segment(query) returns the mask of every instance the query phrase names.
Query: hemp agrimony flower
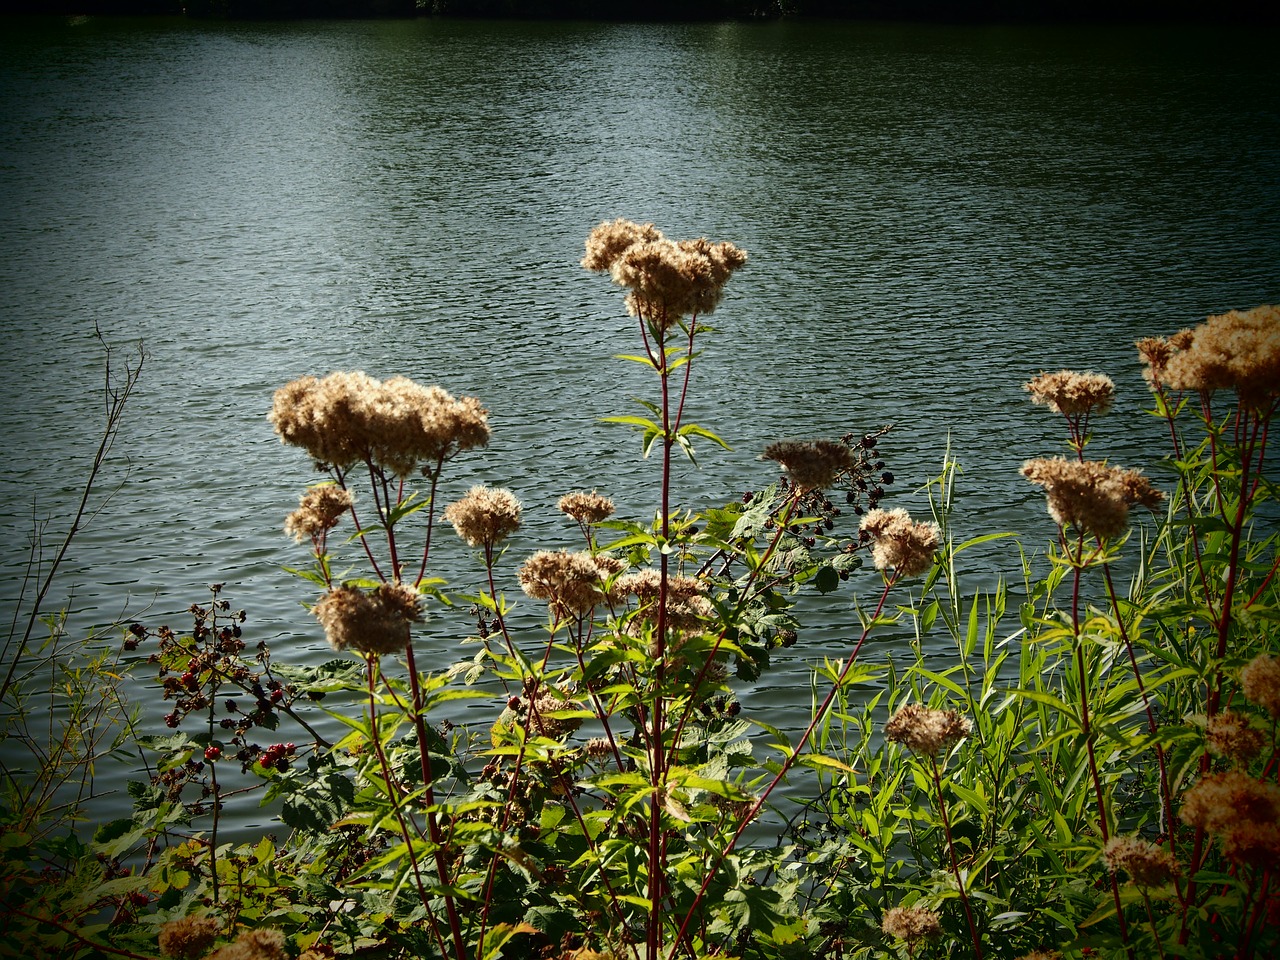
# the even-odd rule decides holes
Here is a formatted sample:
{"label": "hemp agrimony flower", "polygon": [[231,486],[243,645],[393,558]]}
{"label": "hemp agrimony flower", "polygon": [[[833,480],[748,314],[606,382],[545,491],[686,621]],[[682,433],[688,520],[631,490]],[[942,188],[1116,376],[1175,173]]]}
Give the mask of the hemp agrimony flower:
{"label": "hemp agrimony flower", "polygon": [[492,547],[505,539],[519,527],[522,510],[520,502],[509,490],[478,485],[472,487],[466,496],[446,507],[443,515],[454,527],[459,536],[471,547],[483,546]]}
{"label": "hemp agrimony flower", "polygon": [[1262,654],[1256,657],[1245,666],[1240,675],[1240,681],[1245,697],[1268,712],[1273,719],[1280,719],[1280,657]]}
{"label": "hemp agrimony flower", "polygon": [[830,487],[840,475],[852,469],[853,459],[850,448],[841,442],[827,440],[817,440],[808,442],[784,441],[771,444],[765,448],[761,458],[779,462],[786,470],[795,486],[805,492]]}
{"label": "hemp agrimony flower", "polygon": [[1045,489],[1049,513],[1060,526],[1070,526],[1100,538],[1109,538],[1121,534],[1127,525],[1130,505],[1140,505],[1152,509],[1163,500],[1163,494],[1151,486],[1149,482],[1139,471],[1113,467],[1098,461],[1079,461],[1059,458],[1032,459],[1023,465],[1021,472],[1031,482]]}
{"label": "hemp agrimony flower", "polygon": [[1146,366],[1143,374],[1149,382],[1174,390],[1206,394],[1225,389],[1235,390],[1245,407],[1264,408],[1280,394],[1280,305],[1263,305],[1252,309],[1211,316],[1194,329],[1185,330],[1167,339],[1149,338],[1137,342],[1138,351]]}
{"label": "hemp agrimony flower", "polygon": [[881,926],[883,931],[889,935],[905,941],[911,948],[921,940],[939,937],[943,933],[938,913],[921,907],[893,907],[885,912]]}
{"label": "hemp agrimony flower", "polygon": [[1042,373],[1026,384],[1025,389],[1030,392],[1033,402],[1047,406],[1051,411],[1071,417],[1092,413],[1101,414],[1107,412],[1114,400],[1115,388],[1113,381],[1106,375],[1063,370],[1053,373]]}
{"label": "hemp agrimony flower", "polygon": [[331,483],[312,487],[300,497],[299,508],[285,519],[285,532],[293,535],[295,540],[300,541],[306,538],[315,538],[336,526],[344,513],[351,508],[355,498],[350,491]]}
{"label": "hemp agrimony flower", "polygon": [[911,577],[922,574],[930,568],[940,540],[940,531],[935,523],[913,521],[904,509],[885,510],[878,508],[870,511],[862,519],[859,530],[873,542],[873,561],[876,568],[882,571],[895,570],[899,575]]}
{"label": "hemp agrimony flower", "polygon": [[331,590],[313,609],[313,614],[323,626],[330,645],[340,651],[350,648],[369,657],[403,651],[409,639],[410,624],[420,620],[419,595],[412,587],[399,583],[383,583],[368,594],[355,587],[341,587]]}
{"label": "hemp agrimony flower", "polygon": [[1159,887],[1171,882],[1178,872],[1178,865],[1169,851],[1139,838],[1117,836],[1110,839],[1104,847],[1103,855],[1108,866],[1113,872],[1123,872],[1129,877],[1129,881],[1139,887]]}
{"label": "hemp agrimony flower", "polygon": [[886,739],[903,745],[919,756],[935,757],[946,752],[972,732],[972,721],[955,711],[932,708],[922,704],[905,704],[886,722],[885,731]]}
{"label": "hemp agrimony flower", "polygon": [[360,372],[335,372],[321,379],[309,376],[297,379],[276,391],[269,417],[283,443],[304,448],[316,462],[327,467],[344,468],[366,461],[404,477],[421,465],[428,471],[460,452],[489,443],[487,412],[475,397],[456,398],[437,386],[423,387],[404,377],[393,377],[383,383]]}

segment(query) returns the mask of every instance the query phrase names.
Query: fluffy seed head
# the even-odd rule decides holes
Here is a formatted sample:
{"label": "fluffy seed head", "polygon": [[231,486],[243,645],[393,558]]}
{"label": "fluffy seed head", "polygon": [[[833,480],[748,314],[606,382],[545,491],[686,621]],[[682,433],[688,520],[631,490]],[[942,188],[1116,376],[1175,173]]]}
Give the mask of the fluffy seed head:
{"label": "fluffy seed head", "polygon": [[887,934],[913,945],[921,940],[935,938],[941,935],[942,929],[938,914],[925,908],[917,907],[895,907],[886,911],[882,920],[882,930]]}
{"label": "fluffy seed head", "polygon": [[1139,838],[1115,836],[1111,838],[1104,848],[1104,857],[1112,872],[1124,872],[1131,882],[1140,887],[1158,887],[1171,882],[1178,872],[1177,864],[1169,851]]}
{"label": "fluffy seed head", "polygon": [[877,508],[867,512],[860,525],[860,530],[868,535],[873,543],[873,562],[877,569],[883,571],[895,570],[902,576],[915,577],[929,570],[940,541],[940,530],[935,523],[913,521],[905,509],[899,508],[891,510]]}
{"label": "fluffy seed head", "polygon": [[200,960],[213,945],[221,928],[219,921],[211,917],[194,917],[185,917],[167,922],[161,927],[158,940],[159,948],[164,955],[179,960]]}
{"label": "fluffy seed head", "polygon": [[1260,753],[1264,744],[1264,738],[1262,732],[1251,727],[1247,717],[1229,710],[1225,710],[1207,719],[1205,736],[1207,749],[1212,754],[1246,764]]}
{"label": "fluffy seed head", "polygon": [[336,526],[345,512],[351,508],[354,498],[351,492],[334,484],[324,484],[310,488],[300,497],[299,508],[286,518],[285,531],[290,534],[298,541],[319,536]]}
{"label": "fluffy seed head", "polygon": [[668,239],[650,223],[642,225],[621,218],[598,225],[588,237],[582,265],[588,270],[607,271],[615,283],[629,290],[625,300],[628,311],[665,329],[675,324],[680,318],[710,313],[716,308],[730,275],[747,262],[747,254],[729,242],[712,243],[704,238],[676,242]]}
{"label": "fluffy seed head", "polygon": [[446,507],[443,515],[454,527],[458,535],[471,547],[484,546],[491,548],[517,530],[520,524],[522,509],[520,502],[511,491],[503,488],[494,488],[478,485],[472,487],[466,496]]}
{"label": "fluffy seed head", "polygon": [[1109,409],[1114,399],[1115,389],[1113,381],[1106,375],[1063,370],[1053,373],[1042,373],[1026,384],[1024,388],[1029,391],[1034,403],[1046,405],[1051,411],[1073,417],[1092,413],[1103,414]]}
{"label": "fluffy seed head", "polygon": [[771,444],[765,448],[761,458],[781,463],[797,487],[805,491],[830,487],[840,475],[854,467],[850,449],[842,443],[828,440],[805,441],[782,441]]}
{"label": "fluffy seed head", "polygon": [[1273,719],[1280,719],[1280,657],[1262,654],[1256,657],[1242,670],[1240,677],[1241,685],[1245,697],[1268,712]]}
{"label": "fluffy seed head", "polygon": [[352,649],[366,656],[375,656],[403,651],[409,639],[410,624],[421,619],[418,593],[411,587],[398,583],[384,583],[368,593],[353,587],[340,587],[330,591],[313,609],[313,614],[323,626],[330,645],[337,651]]}
{"label": "fluffy seed head", "polygon": [[209,956],[206,960],[287,960],[286,943],[284,935],[280,931],[271,929],[256,929],[243,932],[235,942],[224,946]]}
{"label": "fluffy seed head", "polygon": [[1204,829],[1218,839],[1224,855],[1232,861],[1272,869],[1280,866],[1280,786],[1261,782],[1238,770],[1206,776],[1185,794],[1179,816],[1188,825]]}
{"label": "fluffy seed head", "polygon": [[1031,482],[1045,489],[1049,513],[1059,525],[1074,527],[1101,538],[1114,537],[1123,532],[1128,522],[1129,508],[1134,504],[1154,508],[1163,498],[1163,494],[1154,488],[1140,472],[1111,466],[1098,461],[1076,461],[1059,457],[1026,461],[1020,472]]}
{"label": "fluffy seed head", "polygon": [[361,372],[335,372],[321,379],[306,376],[277,389],[269,418],[283,443],[304,448],[317,463],[341,469],[367,460],[400,476],[410,475],[421,463],[428,471],[463,451],[488,444],[487,412],[474,397],[456,398],[437,386],[423,387],[402,376],[381,382]]}
{"label": "fluffy seed head", "polygon": [[1210,393],[1220,390],[1236,390],[1243,405],[1258,408],[1267,407],[1280,393],[1280,305],[1264,305],[1245,311],[1233,311],[1208,317],[1204,323],[1164,340],[1150,338],[1137,342],[1139,353],[1145,364],[1144,376],[1154,385],[1161,384],[1175,391]]}
{"label": "fluffy seed head", "polygon": [[886,724],[885,735],[888,740],[902,744],[917,755],[935,757],[950,750],[953,746],[972,732],[972,721],[953,710],[941,710],[921,704],[906,704],[896,711]]}
{"label": "fluffy seed head", "polygon": [[559,510],[584,526],[590,526],[600,523],[613,515],[615,508],[613,500],[594,491],[590,493],[579,491],[562,496],[557,504]]}
{"label": "fluffy seed head", "polygon": [[554,619],[561,620],[586,614],[604,598],[601,586],[601,571],[589,552],[539,551],[529,558],[518,572],[518,578],[524,592],[530,597],[547,601]]}

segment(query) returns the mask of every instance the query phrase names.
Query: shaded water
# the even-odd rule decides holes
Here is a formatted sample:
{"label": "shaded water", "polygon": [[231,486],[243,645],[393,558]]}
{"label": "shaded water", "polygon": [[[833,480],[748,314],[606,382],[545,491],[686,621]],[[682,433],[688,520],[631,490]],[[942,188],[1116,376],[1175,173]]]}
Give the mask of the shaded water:
{"label": "shaded water", "polygon": [[[480,480],[513,488],[525,503],[529,522],[511,557],[570,535],[553,508],[561,492],[598,486],[636,519],[652,513],[657,480],[630,433],[598,423],[649,389],[638,369],[610,358],[637,345],[614,287],[577,267],[586,233],[603,218],[651,219],[670,235],[732,239],[752,254],[714,319],[721,331],[695,369],[695,418],[731,441],[733,452],[703,449],[703,471],[682,471],[676,498],[693,506],[733,498],[773,476],[755,457],[766,442],[897,425],[881,446],[899,482],[893,504],[920,505],[910,489],[936,472],[947,441],[966,468],[960,509],[967,534],[1015,524],[1037,539],[1048,530],[1040,499],[1016,474],[1023,459],[1060,450],[1057,430],[1019,387],[1043,368],[1101,369],[1117,379],[1122,410],[1145,401],[1131,341],[1280,297],[1280,83],[1268,38],[1233,29],[991,28],[792,23],[660,26],[423,21],[235,25],[158,20],[38,19],[7,22],[0,51],[0,589],[9,618],[34,516],[62,523],[96,441],[102,362],[94,325],[118,348],[140,339],[150,356],[108,479],[123,484],[76,545],[54,602],[68,601],[78,629],[148,607],[147,622],[173,621],[216,580],[249,612],[251,633],[286,659],[328,657],[318,629],[298,604],[310,595],[279,568],[304,560],[279,527],[311,473],[301,453],[280,447],[265,419],[273,389],[298,375],[359,368],[381,378],[398,373],[481,397],[492,412],[493,445],[450,470],[446,501]],[[842,652],[853,628],[852,593],[832,605],[757,699],[804,719],[808,661]],[[1137,417],[1111,418],[1100,427],[1096,450],[1128,465],[1150,465],[1160,432]],[[428,656],[446,663],[467,628],[465,611],[438,614],[428,627]],[[442,569],[464,590],[477,574],[446,536]]]}

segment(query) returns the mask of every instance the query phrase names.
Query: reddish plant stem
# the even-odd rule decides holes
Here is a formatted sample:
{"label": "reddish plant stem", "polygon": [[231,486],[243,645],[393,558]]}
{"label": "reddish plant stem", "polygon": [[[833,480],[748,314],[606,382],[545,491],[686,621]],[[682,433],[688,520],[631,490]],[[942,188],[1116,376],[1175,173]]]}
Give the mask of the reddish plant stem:
{"label": "reddish plant stem", "polygon": [[[447,956],[447,948],[434,913],[430,907],[430,898],[417,859],[413,854],[413,840],[402,811],[398,787],[382,744],[378,729],[378,721],[376,705],[376,678],[378,671],[378,655],[367,655],[366,660],[366,672],[368,688],[370,727],[370,735],[401,833],[409,853],[410,864],[421,902],[427,913],[442,956]],[[462,960],[460,953],[457,960]]]}
{"label": "reddish plant stem", "polygon": [[960,872],[952,834],[948,809],[943,793],[940,775],[935,757],[930,756],[930,767],[937,796],[939,812],[942,819],[952,873],[956,880],[972,941],[976,960],[982,960],[981,940],[964,882]]}
{"label": "reddish plant stem", "polygon": [[817,727],[832,705],[870,632],[871,626],[878,618],[883,609],[891,588],[897,581],[896,575],[885,579],[885,585],[874,612],[868,621],[842,669],[793,750],[784,760],[775,776],[741,821],[737,829],[724,849],[706,872],[700,888],[683,920],[676,939],[683,940],[694,915],[701,903],[712,880],[727,857],[733,851],[746,828],[758,814],[774,790],[795,764]]}

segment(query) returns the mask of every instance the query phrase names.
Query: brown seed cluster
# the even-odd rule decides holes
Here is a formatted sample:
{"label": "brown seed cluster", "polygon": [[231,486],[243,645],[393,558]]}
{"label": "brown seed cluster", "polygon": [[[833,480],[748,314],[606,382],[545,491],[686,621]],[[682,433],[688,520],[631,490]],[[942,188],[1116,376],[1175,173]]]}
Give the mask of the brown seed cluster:
{"label": "brown seed cluster", "polygon": [[922,940],[935,938],[941,935],[942,929],[939,916],[933,911],[920,907],[894,907],[885,912],[881,926],[885,933],[913,945]]}
{"label": "brown seed cluster", "polygon": [[955,711],[932,708],[922,704],[906,704],[897,710],[885,725],[885,736],[889,741],[902,744],[917,755],[935,757],[950,750],[953,746],[972,732],[972,721]]}
{"label": "brown seed cluster", "polygon": [[1220,390],[1235,390],[1245,406],[1264,409],[1280,397],[1280,305],[1263,305],[1246,311],[1235,311],[1208,317],[1204,323],[1168,338],[1148,338],[1137,342],[1138,352],[1145,365],[1144,376],[1154,385],[1162,385],[1176,391],[1210,393]]}
{"label": "brown seed cluster", "polygon": [[209,956],[206,960],[288,960],[285,937],[280,931],[271,929],[246,930],[232,943],[224,946]]}
{"label": "brown seed cluster", "polygon": [[546,601],[554,618],[558,621],[585,615],[605,599],[601,581],[614,571],[603,571],[589,552],[544,551],[534,553],[518,571],[518,578],[524,592],[530,597]]}
{"label": "brown seed cluster", "polygon": [[1203,829],[1218,839],[1224,855],[1233,861],[1273,870],[1280,866],[1280,786],[1261,782],[1240,771],[1234,770],[1206,776],[1185,794],[1179,816],[1188,825]]}
{"label": "brown seed cluster", "polygon": [[[679,631],[698,631],[715,615],[714,607],[706,596],[707,583],[700,579],[684,576],[669,576],[667,582],[666,607],[666,623],[671,629]],[[659,570],[652,568],[645,569],[619,577],[616,586],[619,594],[636,597],[640,610],[648,609],[652,618],[660,595],[661,575]]]}
{"label": "brown seed cluster", "polygon": [[1264,738],[1262,732],[1251,727],[1247,717],[1233,711],[1225,710],[1207,719],[1205,735],[1206,747],[1210,753],[1246,765],[1260,753],[1264,744]]}
{"label": "brown seed cluster", "polygon": [[337,651],[352,649],[366,656],[378,656],[404,650],[409,640],[410,624],[420,621],[419,595],[413,588],[401,583],[383,583],[371,592],[344,586],[331,590],[313,609],[313,613],[323,626],[330,645]]}
{"label": "brown seed cluster", "polygon": [[805,492],[813,490],[829,488],[841,474],[853,469],[852,451],[843,443],[827,440],[810,441],[782,441],[771,444],[765,448],[761,458],[778,462],[784,467],[797,488]]}
{"label": "brown seed cluster", "polygon": [[863,518],[859,529],[873,541],[872,557],[875,567],[882,571],[894,570],[902,576],[915,577],[930,569],[940,541],[940,530],[935,523],[913,521],[905,509],[899,508],[891,510],[877,508],[869,511]]}
{"label": "brown seed cluster", "polygon": [[650,223],[642,225],[620,218],[599,224],[588,236],[582,265],[588,270],[608,272],[615,283],[627,289],[626,305],[629,312],[667,330],[682,318],[707,314],[714,310],[732,273],[745,264],[747,254],[730,242],[713,243],[705,238],[677,241],[668,239]]}
{"label": "brown seed cluster", "polygon": [[459,537],[472,547],[484,546],[491,548],[515,532],[521,523],[522,505],[511,491],[503,488],[491,488],[481,485],[472,487],[466,496],[446,507],[443,515],[454,527]]}
{"label": "brown seed cluster", "polygon": [[367,461],[404,477],[421,465],[430,470],[460,452],[486,445],[490,435],[486,411],[477,399],[470,397],[456,398],[437,386],[423,387],[402,376],[380,381],[359,372],[335,372],[323,378],[303,377],[277,390],[269,417],[283,443],[304,448],[319,465],[340,468]]}
{"label": "brown seed cluster", "polygon": [[1051,411],[1072,417],[1093,413],[1102,414],[1108,411],[1115,396],[1115,385],[1109,377],[1101,374],[1064,370],[1053,373],[1042,373],[1024,385],[1029,392],[1034,403],[1046,405]]}
{"label": "brown seed cluster", "polygon": [[1043,487],[1046,492],[1049,513],[1060,526],[1070,526],[1101,538],[1115,537],[1127,527],[1130,506],[1138,505],[1153,509],[1163,500],[1163,494],[1154,488],[1140,471],[1114,467],[1098,461],[1077,461],[1058,457],[1026,461],[1020,472],[1032,483]]}
{"label": "brown seed cluster", "polygon": [[158,945],[163,955],[181,960],[198,960],[204,956],[216,941],[221,925],[218,920],[212,917],[196,917],[192,916],[169,921],[162,926],[159,934]]}
{"label": "brown seed cluster", "polygon": [[563,495],[556,504],[559,510],[584,526],[590,526],[600,523],[613,515],[615,508],[613,500],[594,491],[590,493],[579,491]]}
{"label": "brown seed cluster", "polygon": [[1280,657],[1262,654],[1256,657],[1241,671],[1240,680],[1243,692],[1246,698],[1266,711],[1274,719],[1280,720]]}
{"label": "brown seed cluster", "polygon": [[1123,837],[1117,836],[1110,839],[1105,846],[1103,853],[1105,861],[1113,873],[1123,872],[1135,886],[1147,888],[1162,886],[1172,881],[1178,872],[1177,863],[1168,850],[1136,837]]}
{"label": "brown seed cluster", "polygon": [[310,488],[300,497],[299,508],[286,518],[284,530],[298,541],[309,538],[315,538],[335,527],[343,515],[353,504],[354,498],[351,492],[334,484],[324,484]]}

